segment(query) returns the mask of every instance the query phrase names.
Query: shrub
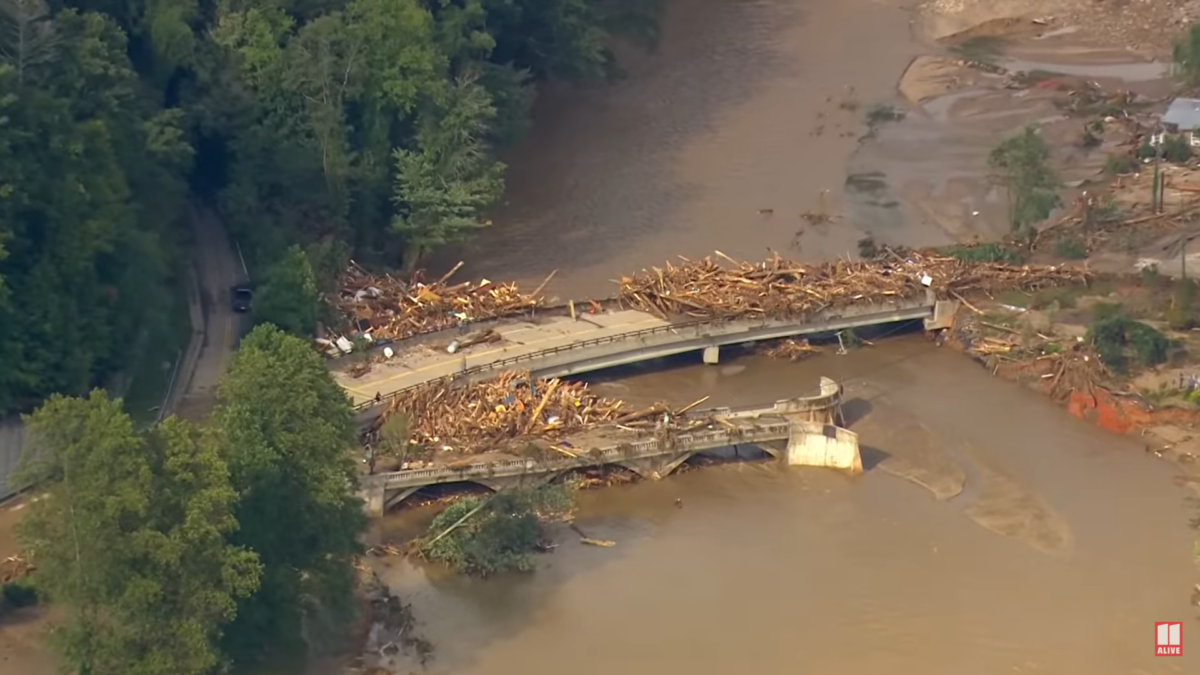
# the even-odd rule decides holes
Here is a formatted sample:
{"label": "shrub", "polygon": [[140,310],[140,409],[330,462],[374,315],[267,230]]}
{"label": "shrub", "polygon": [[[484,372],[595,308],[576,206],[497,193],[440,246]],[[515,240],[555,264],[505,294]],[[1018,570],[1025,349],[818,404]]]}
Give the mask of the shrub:
{"label": "shrub", "polygon": [[1088,330],[1087,339],[1093,345],[1104,364],[1112,371],[1118,373],[1126,373],[1128,366],[1128,353],[1131,351],[1137,362],[1144,366],[1151,366],[1166,362],[1170,341],[1161,332],[1146,324],[1131,319],[1122,313],[1117,305],[1097,306],[1097,316]]}
{"label": "shrub", "polygon": [[1073,260],[1080,260],[1086,258],[1088,254],[1086,247],[1083,241],[1077,237],[1071,236],[1061,236],[1057,239],[1055,247],[1056,255],[1062,258]]}
{"label": "shrub", "polygon": [[1188,279],[1181,279],[1177,284],[1167,314],[1168,327],[1173,330],[1188,330],[1196,326],[1195,315],[1194,317],[1195,282]]}
{"label": "shrub", "polygon": [[1110,155],[1107,159],[1103,170],[1110,175],[1114,175],[1127,174],[1135,172],[1137,168],[1137,161],[1133,158],[1127,155]]}
{"label": "shrub", "polygon": [[1190,144],[1184,137],[1175,135],[1165,137],[1163,144],[1163,154],[1164,158],[1171,162],[1178,163],[1183,163],[1188,161],[1192,156],[1193,152]]}
{"label": "shrub", "polygon": [[14,609],[35,605],[38,601],[38,595],[36,589],[28,582],[21,580],[5,584],[0,592],[0,608],[5,610]]}

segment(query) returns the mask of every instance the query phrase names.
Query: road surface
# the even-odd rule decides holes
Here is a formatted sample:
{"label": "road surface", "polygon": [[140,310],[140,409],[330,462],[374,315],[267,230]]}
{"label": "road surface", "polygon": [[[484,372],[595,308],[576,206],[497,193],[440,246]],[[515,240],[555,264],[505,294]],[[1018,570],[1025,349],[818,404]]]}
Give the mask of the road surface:
{"label": "road surface", "polygon": [[385,396],[397,390],[449,375],[463,369],[512,357],[530,354],[551,348],[568,346],[583,340],[612,336],[653,327],[670,325],[666,321],[640,311],[625,310],[616,312],[582,316],[578,322],[566,317],[557,317],[540,322],[518,321],[494,329],[502,336],[502,342],[496,346],[478,345],[453,355],[446,352],[444,343],[419,345],[411,350],[398,350],[397,357],[388,362],[375,365],[372,370],[357,378],[345,371],[333,373],[335,380],[347,391],[355,405],[370,400],[378,393]]}
{"label": "road surface", "polygon": [[181,373],[183,393],[174,413],[184,419],[199,421],[207,417],[215,405],[216,388],[240,339],[243,327],[243,316],[234,313],[231,308],[230,291],[232,286],[247,280],[246,271],[219,218],[211,210],[196,206],[191,217],[200,294],[205,321],[204,338],[191,377]]}

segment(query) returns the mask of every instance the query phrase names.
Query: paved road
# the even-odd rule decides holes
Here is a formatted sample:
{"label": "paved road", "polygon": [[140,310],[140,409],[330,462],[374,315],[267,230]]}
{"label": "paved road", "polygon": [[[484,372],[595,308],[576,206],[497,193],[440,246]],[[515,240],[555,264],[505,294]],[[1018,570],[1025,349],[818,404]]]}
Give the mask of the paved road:
{"label": "paved road", "polygon": [[447,354],[444,342],[421,345],[410,351],[401,351],[393,361],[378,365],[358,379],[344,372],[335,372],[334,377],[350,395],[355,404],[369,400],[377,394],[386,395],[403,388],[442,377],[463,369],[508,358],[573,344],[585,340],[611,336],[665,325],[669,323],[642,311],[624,310],[593,315],[581,315],[579,322],[566,317],[557,317],[537,323],[521,321],[495,328],[504,340],[496,346],[479,345],[454,355]]}
{"label": "paved road", "polygon": [[204,339],[194,369],[186,383],[181,383],[183,393],[175,413],[179,417],[196,421],[206,418],[215,404],[216,387],[226,368],[242,332],[243,317],[234,313],[230,305],[230,288],[246,279],[246,274],[240,259],[219,219],[209,210],[197,207],[191,217],[201,300],[205,318]]}

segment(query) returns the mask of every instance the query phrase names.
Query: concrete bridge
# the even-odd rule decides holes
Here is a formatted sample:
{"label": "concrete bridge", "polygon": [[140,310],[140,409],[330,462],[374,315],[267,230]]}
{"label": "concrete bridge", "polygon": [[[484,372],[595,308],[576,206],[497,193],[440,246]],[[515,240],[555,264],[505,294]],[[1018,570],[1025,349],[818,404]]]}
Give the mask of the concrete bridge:
{"label": "concrete bridge", "polygon": [[[948,327],[958,303],[938,300],[930,290],[923,297],[865,304],[816,312],[803,317],[772,318],[766,317],[672,323],[642,312],[626,311],[580,318],[577,322],[560,316],[541,324],[525,322],[499,328],[503,346],[450,354],[446,350],[425,348],[406,353],[401,343],[395,363],[380,364],[358,379],[342,373],[335,375],[356,404],[356,409],[370,417],[377,393],[384,401],[430,381],[446,379],[462,382],[487,380],[500,371],[518,368],[530,370],[535,377],[562,377],[693,351],[704,351],[706,363],[718,363],[721,346],[768,340],[912,320],[924,320],[926,330]],[[444,342],[452,340],[457,334],[449,331]]]}
{"label": "concrete bridge", "polygon": [[513,486],[545,484],[568,471],[606,465],[620,466],[650,480],[668,475],[692,456],[703,451],[743,444],[757,445],[773,457],[792,465],[816,465],[861,472],[862,465],[855,433],[835,425],[841,423],[842,386],[828,378],[822,378],[820,395],[779,401],[767,406],[715,409],[691,415],[713,420],[706,429],[687,432],[630,432],[611,427],[602,427],[570,438],[567,444],[575,456],[549,460],[521,459],[472,464],[450,467],[399,471],[361,477],[360,492],[369,515],[376,518],[422,488],[440,484],[470,482],[498,490]]}

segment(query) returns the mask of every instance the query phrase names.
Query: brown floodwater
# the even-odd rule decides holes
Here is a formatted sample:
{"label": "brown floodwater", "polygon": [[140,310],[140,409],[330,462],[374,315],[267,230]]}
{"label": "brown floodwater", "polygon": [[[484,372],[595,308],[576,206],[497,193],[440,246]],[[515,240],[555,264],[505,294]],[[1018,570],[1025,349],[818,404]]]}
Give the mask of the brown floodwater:
{"label": "brown floodwater", "polygon": [[[1195,649],[1178,659],[1153,657],[1154,621],[1193,621],[1190,505],[1171,481],[1171,467],[1146,455],[1136,440],[1115,437],[1069,417],[1043,397],[995,379],[965,359],[910,335],[846,355],[785,364],[751,356],[712,366],[663,361],[607,375],[592,386],[636,404],[665,399],[681,405],[710,394],[709,405],[755,404],[814,392],[819,375],[846,383],[852,427],[861,435],[867,472],[855,480],[833,472],[748,462],[703,468],[664,480],[582,493],[578,523],[589,536],[618,542],[610,549],[583,546],[568,529],[556,531],[561,545],[531,574],[472,581],[393,557],[374,561],[383,578],[414,610],[437,655],[428,672],[473,675],[724,673],[858,673],[1115,675],[1199,672]],[[992,91],[930,102],[865,140],[864,110],[875,104],[901,104],[895,84],[913,56],[932,51],[913,36],[907,0],[672,0],[659,53],[629,63],[629,78],[611,87],[547,89],[537,105],[534,131],[511,155],[507,200],[488,232],[436,262],[467,261],[466,274],[535,282],[558,268],[552,289],[561,296],[606,295],[615,276],[682,255],[699,257],[717,249],[736,257],[759,258],[768,247],[808,261],[852,253],[864,232],[875,232],[888,243],[926,245],[1003,231],[1002,196],[987,184],[986,152],[1005,134],[1057,112],[1044,97]],[[417,532],[433,512],[415,509],[376,522],[373,538],[400,538]],[[823,209],[846,218],[821,226],[808,226],[800,213]],[[1036,66],[1053,59],[1022,53]]]}
{"label": "brown floodwater", "polygon": [[[613,86],[546,88],[536,104],[534,129],[508,160],[506,204],[494,216],[495,224],[463,248],[444,251],[434,262],[441,266],[465,258],[464,275],[537,282],[555,268],[560,270],[551,289],[563,297],[610,294],[614,277],[681,256],[704,256],[717,249],[735,257],[761,258],[769,248],[797,255],[826,258],[853,252],[863,230],[844,221],[825,228],[809,228],[799,214],[809,211],[839,212],[848,159],[865,130],[864,119],[868,106],[897,102],[896,83],[911,58],[922,50],[911,35],[909,0],[672,0],[668,5],[661,43],[655,56],[624,61],[630,76]],[[797,232],[803,230],[799,251],[792,246]]]}
{"label": "brown floodwater", "polygon": [[[709,394],[716,405],[759,403],[811,391],[821,374],[846,382],[850,422],[861,438],[868,471],[856,480],[824,469],[784,468],[767,461],[701,468],[657,482],[583,492],[578,523],[589,536],[617,541],[610,550],[584,546],[568,530],[557,533],[562,545],[529,574],[480,581],[458,578],[392,558],[377,563],[384,579],[410,603],[438,654],[430,672],[487,675],[718,673],[1032,673],[1103,675],[1199,672],[1200,654],[1192,649],[1177,659],[1153,657],[1154,621],[1195,621],[1188,597],[1196,576],[1185,495],[1171,484],[1172,467],[1145,454],[1140,445],[1068,417],[1048,400],[989,375],[966,359],[911,335],[844,356],[823,356],[798,364],[748,357],[720,366],[690,365],[592,385],[640,401],[666,399],[681,404]],[[419,512],[385,518],[377,534],[396,536],[424,516]]]}

